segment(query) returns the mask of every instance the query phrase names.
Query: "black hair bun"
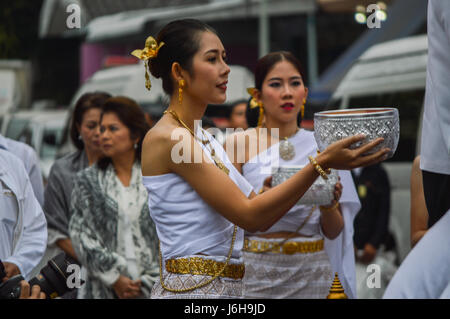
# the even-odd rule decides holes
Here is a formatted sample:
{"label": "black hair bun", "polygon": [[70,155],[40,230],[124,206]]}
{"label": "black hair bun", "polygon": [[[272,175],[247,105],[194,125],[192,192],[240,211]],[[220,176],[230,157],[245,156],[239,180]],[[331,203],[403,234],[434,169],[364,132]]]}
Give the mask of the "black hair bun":
{"label": "black hair bun", "polygon": [[259,107],[251,108],[250,107],[250,102],[252,99],[252,97],[250,97],[247,103],[246,114],[245,113],[247,121],[249,127],[257,127],[260,111]]}
{"label": "black hair bun", "polygon": [[158,62],[158,57],[156,57],[149,60],[148,59],[149,70],[150,68],[150,72],[155,78],[159,78],[161,77],[160,66]]}

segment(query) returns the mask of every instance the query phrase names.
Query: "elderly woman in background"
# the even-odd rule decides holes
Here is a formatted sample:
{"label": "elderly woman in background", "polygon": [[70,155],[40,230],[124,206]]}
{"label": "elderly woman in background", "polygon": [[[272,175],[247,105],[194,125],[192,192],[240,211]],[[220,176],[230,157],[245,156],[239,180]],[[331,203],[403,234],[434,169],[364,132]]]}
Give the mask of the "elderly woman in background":
{"label": "elderly woman in background", "polygon": [[143,139],[149,128],[142,110],[133,100],[125,97],[115,97],[107,100],[103,108],[100,121],[100,138],[101,148],[105,156],[95,165],[80,172],[74,182],[71,206],[72,217],[69,228],[75,251],[80,261],[87,271],[87,279],[78,298],[132,298],[149,297],[153,284],[159,277],[157,258],[157,238],[154,224],[150,216],[147,204],[147,192],[142,183],[140,159]]}
{"label": "elderly woman in background", "polygon": [[44,263],[59,252],[59,249],[51,249],[56,247],[61,249],[67,254],[74,258],[76,258],[69,235],[68,229],[70,217],[70,202],[73,183],[72,182],[77,172],[95,163],[102,154],[99,140],[100,136],[99,123],[102,106],[107,99],[111,97],[108,93],[98,92],[90,92],[81,96],[76,103],[71,120],[70,133],[70,137],[77,150],[55,161],[51,169],[44,195],[45,198],[43,207],[48,223],[49,238],[48,243],[49,248]]}

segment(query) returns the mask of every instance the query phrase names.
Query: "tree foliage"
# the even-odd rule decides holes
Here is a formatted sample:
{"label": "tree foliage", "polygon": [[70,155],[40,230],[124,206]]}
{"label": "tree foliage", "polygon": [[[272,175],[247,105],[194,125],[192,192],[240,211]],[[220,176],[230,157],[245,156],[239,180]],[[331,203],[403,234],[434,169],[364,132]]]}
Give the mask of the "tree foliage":
{"label": "tree foliage", "polygon": [[40,9],[42,5],[43,0],[20,0],[8,1],[2,0],[0,3],[0,59],[29,59],[32,55],[38,39],[38,30]]}

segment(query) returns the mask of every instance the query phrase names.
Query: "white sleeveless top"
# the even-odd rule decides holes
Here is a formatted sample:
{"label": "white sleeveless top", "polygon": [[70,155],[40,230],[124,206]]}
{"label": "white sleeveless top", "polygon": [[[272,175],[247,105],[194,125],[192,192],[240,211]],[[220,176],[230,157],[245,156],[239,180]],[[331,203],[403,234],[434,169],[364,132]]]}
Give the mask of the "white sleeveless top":
{"label": "white sleeveless top", "polygon": [[[353,220],[361,205],[350,172],[343,170],[338,170],[343,188],[340,204],[344,220],[344,228],[340,235],[334,240],[327,239],[322,233],[320,225],[320,211],[318,206],[308,221],[299,232],[304,235],[310,236],[321,234],[325,239],[325,248],[330,259],[333,271],[339,272],[339,277],[344,287],[347,294],[351,298],[356,296],[356,285],[353,243]],[[248,180],[255,190],[259,190],[263,185],[264,179],[271,175],[271,171],[270,166],[305,165],[309,163],[308,156],[317,156],[318,147],[313,132],[302,129],[295,135],[288,139],[293,145],[295,150],[295,156],[292,160],[286,161],[279,156],[279,142],[273,145],[244,164],[242,168],[244,177]],[[276,223],[264,233],[270,233],[282,231],[287,231],[294,232],[310,213],[312,206],[302,205],[295,205]],[[252,234],[247,232],[247,235],[256,235],[261,233]]]}
{"label": "white sleeveless top", "polygon": [[[174,173],[152,176],[143,176],[143,183],[148,191],[148,203],[151,216],[155,223],[157,232],[160,242],[163,259],[168,259],[203,254],[214,257],[221,260],[228,255],[233,235],[234,225],[206,203],[184,179]],[[223,148],[207,131],[203,130],[204,134],[210,141],[217,155],[230,171],[229,176],[235,184],[239,187],[247,198],[253,190],[251,186],[235,168],[228,158]],[[238,227],[235,243],[231,259],[240,259],[244,236],[244,230]],[[201,145],[208,157],[212,160],[208,146]],[[197,134],[202,139],[200,128]],[[215,181],[204,181],[210,183]]]}
{"label": "white sleeveless top", "polygon": [[[243,175],[257,191],[263,186],[264,180],[271,175],[271,166],[305,165],[309,162],[308,155],[317,156],[317,146],[311,132],[301,129],[293,137],[289,138],[289,142],[293,144],[295,151],[295,156],[291,161],[286,161],[279,157],[279,143],[276,143],[247,162],[242,167]],[[300,205],[296,205],[289,210],[280,220],[264,233],[270,233],[282,231],[287,231],[292,232],[296,231],[298,227],[308,216],[313,206]],[[320,234],[320,212],[317,206],[317,208],[307,222],[300,231],[300,233],[309,236]],[[253,235],[261,233],[261,232],[253,233]]]}

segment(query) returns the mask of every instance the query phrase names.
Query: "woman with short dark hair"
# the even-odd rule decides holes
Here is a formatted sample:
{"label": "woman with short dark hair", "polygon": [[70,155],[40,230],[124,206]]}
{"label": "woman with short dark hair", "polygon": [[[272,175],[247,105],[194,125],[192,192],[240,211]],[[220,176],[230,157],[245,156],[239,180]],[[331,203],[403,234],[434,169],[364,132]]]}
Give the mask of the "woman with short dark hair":
{"label": "woman with short dark hair", "polygon": [[147,192],[142,183],[140,160],[142,141],[149,128],[142,110],[136,102],[126,97],[112,97],[105,102],[100,119],[100,144],[104,156],[96,164],[80,172],[75,179],[71,207],[72,216],[69,228],[75,251],[80,261],[87,271],[86,283],[82,288],[79,298],[136,298],[149,297],[153,284],[158,277],[156,234],[155,227],[150,217],[147,202]]}
{"label": "woman with short dark hair", "polygon": [[[69,210],[70,205],[73,179],[77,172],[95,163],[102,154],[100,147],[99,136],[99,123],[101,111],[104,103],[112,95],[102,92],[89,92],[82,95],[76,102],[72,115],[70,129],[70,137],[77,150],[55,161],[51,169],[44,195],[44,203],[43,208],[48,222],[49,240],[48,244],[50,249],[57,247],[61,249],[67,254],[76,259],[70,238],[68,228],[71,215]],[[58,252],[49,253],[54,255]]]}

